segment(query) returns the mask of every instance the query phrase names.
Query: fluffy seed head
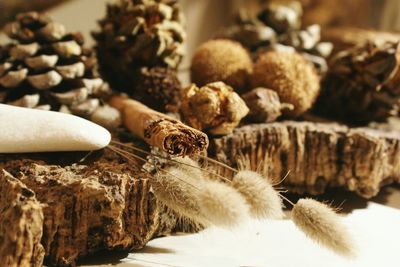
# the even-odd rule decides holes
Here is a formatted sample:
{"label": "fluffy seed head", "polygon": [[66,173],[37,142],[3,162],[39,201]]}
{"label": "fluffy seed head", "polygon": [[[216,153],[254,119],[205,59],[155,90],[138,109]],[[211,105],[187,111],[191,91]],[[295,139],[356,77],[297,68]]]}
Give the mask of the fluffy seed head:
{"label": "fluffy seed head", "polygon": [[253,171],[244,170],[237,173],[233,178],[232,182],[232,186],[237,189],[240,194],[245,198],[247,202],[250,206],[250,213],[255,217],[259,218],[263,218],[280,219],[284,217],[284,214],[282,210],[282,201],[277,191],[275,191],[271,184],[259,174]]}
{"label": "fluffy seed head", "polygon": [[306,60],[303,56],[295,52],[270,51],[261,55],[255,64],[252,76],[251,77],[252,87],[265,87],[274,90],[278,93],[279,97],[282,102],[292,104],[295,108],[291,111],[287,111],[286,114],[293,116],[298,116],[311,108],[319,93],[320,89],[320,82],[319,77],[311,63]]}
{"label": "fluffy seed head", "polygon": [[294,206],[292,212],[292,219],[296,226],[301,230],[309,237],[319,243],[331,249],[335,252],[343,256],[350,257],[354,256],[355,252],[352,239],[350,234],[346,228],[342,223],[339,216],[328,206],[312,199],[300,199]]}
{"label": "fluffy seed head", "polygon": [[174,167],[170,167],[162,171],[157,172],[152,178],[151,182],[154,193],[159,201],[160,201],[172,210],[176,212],[179,216],[186,217],[198,223],[205,224],[206,222],[205,218],[201,216],[198,198],[199,191],[202,186],[201,182],[203,181],[202,177],[193,177],[189,175],[184,170]]}
{"label": "fluffy seed head", "polygon": [[176,164],[176,168],[177,168],[191,177],[195,179],[204,179],[203,174],[203,172],[198,162],[194,160],[187,156],[185,157],[177,157],[173,159],[178,162],[180,163]]}
{"label": "fluffy seed head", "polygon": [[236,90],[241,90],[245,88],[248,82],[249,76],[252,70],[252,61],[250,56],[246,49],[239,43],[234,41],[223,39],[219,39],[206,42],[197,48],[192,59],[191,68],[191,78],[192,82],[200,86],[213,82],[222,81],[231,86]]}
{"label": "fluffy seed head", "polygon": [[249,208],[243,197],[238,192],[228,185],[215,181],[209,181],[199,195],[199,200],[200,210],[203,216],[208,218],[212,224],[223,227],[233,227],[238,225],[245,220],[249,212]]}

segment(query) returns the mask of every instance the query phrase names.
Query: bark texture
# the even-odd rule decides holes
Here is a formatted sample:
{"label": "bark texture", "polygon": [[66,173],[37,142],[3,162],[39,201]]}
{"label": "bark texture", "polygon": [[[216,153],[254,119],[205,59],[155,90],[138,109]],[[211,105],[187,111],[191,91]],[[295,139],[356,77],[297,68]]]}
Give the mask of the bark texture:
{"label": "bark texture", "polygon": [[43,258],[45,253],[43,247],[40,242],[42,235],[43,214],[42,210],[42,206],[37,200],[34,193],[18,180],[8,173],[0,170],[0,262],[2,266],[14,267],[25,266],[42,266]]}
{"label": "bark texture", "polygon": [[176,218],[163,207],[154,197],[150,189],[150,185],[145,173],[139,171],[138,165],[126,162],[110,152],[100,152],[101,156],[95,153],[89,163],[70,164],[79,161],[79,153],[70,153],[11,156],[0,156],[0,167],[11,172],[23,183],[35,192],[39,202],[44,204],[43,211],[44,218],[42,243],[46,254],[45,261],[48,265],[70,266],[75,264],[76,259],[101,250],[126,250],[142,248],[151,238],[169,233],[176,225]]}
{"label": "bark texture", "polygon": [[[400,182],[400,136],[398,132],[388,132],[366,128],[350,128],[337,124],[287,121],[278,123],[249,125],[236,129],[233,134],[211,140],[210,156],[234,167],[245,167],[253,170],[257,169],[272,180],[279,181],[290,171],[289,175],[282,184],[294,193],[322,194],[328,187],[342,187],[365,198],[369,198],[375,196],[383,185],[394,182]],[[230,176],[229,171],[221,167],[216,167],[218,171]]]}

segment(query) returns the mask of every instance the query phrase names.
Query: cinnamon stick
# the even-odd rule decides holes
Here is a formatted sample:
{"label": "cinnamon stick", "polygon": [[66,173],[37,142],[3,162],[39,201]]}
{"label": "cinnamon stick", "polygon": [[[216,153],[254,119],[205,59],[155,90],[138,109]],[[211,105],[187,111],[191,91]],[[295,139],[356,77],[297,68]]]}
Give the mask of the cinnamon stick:
{"label": "cinnamon stick", "polygon": [[150,145],[157,147],[170,154],[178,156],[192,155],[206,150],[208,146],[208,138],[206,134],[186,125],[181,122],[170,117],[164,114],[151,109],[137,101],[121,96],[115,96],[111,99],[110,104],[121,112],[123,119],[123,124],[133,133],[142,139]]}

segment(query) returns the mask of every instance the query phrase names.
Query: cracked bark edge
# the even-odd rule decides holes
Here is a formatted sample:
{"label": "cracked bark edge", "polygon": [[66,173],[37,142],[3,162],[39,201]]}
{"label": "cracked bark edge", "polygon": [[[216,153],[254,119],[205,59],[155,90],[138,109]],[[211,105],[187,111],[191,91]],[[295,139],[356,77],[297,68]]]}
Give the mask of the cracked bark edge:
{"label": "cracked bark edge", "polygon": [[[74,266],[77,259],[102,250],[129,250],[142,248],[151,239],[158,236],[169,234],[176,226],[176,217],[156,200],[150,189],[150,185],[145,173],[141,172],[134,164],[125,162],[116,156],[104,155],[89,164],[83,165],[66,163],[62,162],[68,153],[43,155],[48,161],[39,159],[34,155],[0,155],[0,167],[12,172],[19,180],[35,192],[37,199],[44,205],[43,210],[44,215],[42,244],[46,253],[45,264],[52,266]],[[47,161],[56,162],[61,165],[53,165]]]}
{"label": "cracked bark edge", "polygon": [[44,255],[44,249],[40,242],[42,235],[43,215],[42,206],[36,198],[34,193],[21,182],[8,173],[0,169],[0,262],[2,266],[16,267],[21,266],[28,266],[37,267],[42,266]]}
{"label": "cracked bark edge", "polygon": [[[400,182],[400,132],[389,132],[367,128],[349,128],[345,126],[333,123],[320,123],[287,121],[268,124],[257,124],[244,126],[235,130],[233,134],[219,138],[210,139],[210,156],[227,164],[236,167],[244,166],[253,170],[259,169],[265,176],[275,181],[280,181],[289,170],[291,174],[284,180],[283,184],[289,191],[302,194],[307,193],[315,195],[324,193],[329,187],[339,187],[352,191],[365,198],[370,198],[376,195],[382,186],[394,182]],[[229,176],[229,171],[220,167],[216,167],[217,171]]]}

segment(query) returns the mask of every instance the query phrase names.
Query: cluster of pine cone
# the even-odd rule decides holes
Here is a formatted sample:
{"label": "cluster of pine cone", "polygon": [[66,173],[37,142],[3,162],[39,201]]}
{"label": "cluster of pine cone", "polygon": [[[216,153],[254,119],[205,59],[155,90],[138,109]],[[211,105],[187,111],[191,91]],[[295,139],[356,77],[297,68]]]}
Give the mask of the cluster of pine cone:
{"label": "cluster of pine cone", "polygon": [[0,46],[0,102],[24,107],[58,111],[69,113],[87,118],[109,127],[116,127],[119,123],[118,112],[106,104],[113,90],[126,92],[132,97],[160,111],[176,111],[181,87],[176,71],[183,55],[183,45],[185,38],[182,13],[176,1],[153,0],[151,1],[121,0],[116,3],[108,6],[106,17],[99,22],[101,30],[93,34],[97,42],[95,49],[84,46],[83,36],[79,33],[68,32],[63,25],[52,20],[48,15],[35,12],[20,13],[15,20],[5,26],[4,31],[10,39],[10,43]]}
{"label": "cluster of pine cone", "polygon": [[[106,104],[113,90],[124,93],[161,112],[178,112],[181,101],[189,101],[177,77],[177,69],[183,56],[186,36],[183,15],[177,0],[121,0],[107,6],[106,16],[99,21],[100,30],[92,33],[97,45],[93,48],[85,47],[81,33],[67,32],[64,26],[54,21],[46,15],[33,12],[19,14],[14,21],[6,25],[4,31],[11,40],[8,44],[0,46],[0,102],[25,107],[66,112],[87,118],[109,127],[116,127],[120,122],[118,112]],[[250,109],[248,117],[251,122],[268,122],[280,116],[282,108],[287,108],[285,113],[296,117],[310,110],[314,113],[357,124],[383,120],[390,116],[398,116],[400,101],[399,78],[399,45],[393,42],[375,44],[371,42],[363,46],[344,51],[332,57],[328,65],[327,60],[332,50],[332,43],[321,42],[319,25],[301,27],[302,10],[299,1],[272,2],[265,5],[255,16],[241,11],[235,24],[218,36],[229,40],[213,40],[199,47],[193,58],[191,69],[192,81],[208,90],[191,90],[197,94],[207,91],[213,96],[217,91],[211,92],[206,84],[222,81],[231,86],[241,95]],[[221,121],[221,114],[230,115],[228,105],[220,101],[213,108],[222,107],[215,115],[217,120]],[[302,65],[300,78],[296,78],[295,65]],[[292,95],[287,93],[288,86],[298,93]],[[314,65],[317,74],[308,66],[310,62]],[[272,103],[267,108],[265,101]],[[229,126],[237,125],[238,121]]]}

